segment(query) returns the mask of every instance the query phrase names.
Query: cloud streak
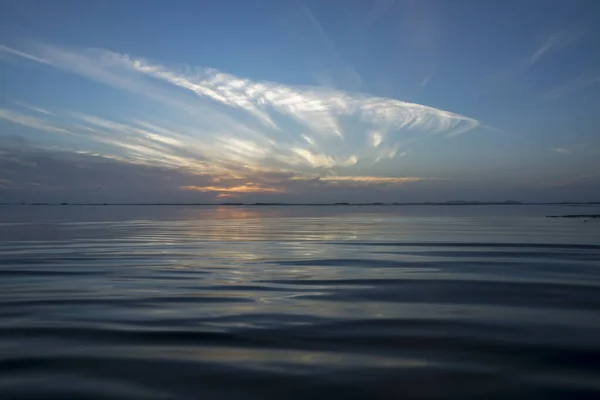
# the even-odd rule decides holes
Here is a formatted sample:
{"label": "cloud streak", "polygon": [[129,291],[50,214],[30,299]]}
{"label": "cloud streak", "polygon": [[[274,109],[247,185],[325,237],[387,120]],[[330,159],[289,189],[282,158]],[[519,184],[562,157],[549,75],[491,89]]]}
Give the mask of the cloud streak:
{"label": "cloud streak", "polygon": [[556,100],[560,98],[568,96],[576,92],[598,84],[600,84],[600,70],[595,70],[593,71],[589,71],[567,82],[557,86],[551,89],[542,96],[549,100]]}
{"label": "cloud streak", "polygon": [[40,116],[35,117],[7,109],[0,109],[0,118],[29,128],[57,134],[71,133],[75,140],[68,146],[81,154],[98,154],[118,161],[164,168],[183,169],[192,175],[226,178],[222,183],[206,185],[181,185],[180,190],[229,194],[262,193],[281,193],[285,185],[263,184],[255,178],[260,175],[281,173],[289,176],[322,176],[321,184],[378,184],[383,185],[413,182],[421,178],[377,178],[365,174],[365,168],[374,163],[404,155],[399,149],[413,142],[433,137],[453,137],[483,126],[477,119],[428,106],[382,97],[321,87],[290,85],[268,81],[256,81],[206,67],[168,66],[139,57],[96,49],[78,49],[39,44],[30,53],[2,46],[0,50],[10,56],[34,61],[155,100],[168,106],[169,112],[187,114],[176,127],[171,122],[136,116],[127,121],[109,119],[79,112],[54,113],[25,103],[17,103]]}
{"label": "cloud streak", "polygon": [[350,182],[358,184],[364,184],[368,185],[373,184],[400,184],[416,182],[426,180],[430,180],[430,178],[412,177],[385,177],[363,176],[327,176],[320,179],[327,182]]}
{"label": "cloud streak", "polygon": [[579,36],[580,32],[576,30],[570,30],[562,29],[547,37],[535,51],[528,57],[529,64],[532,66],[544,57],[566,46],[576,40]]}
{"label": "cloud streak", "polygon": [[25,103],[18,101],[15,104],[22,107],[34,112],[46,115],[50,115],[51,116],[55,115],[54,113],[47,110],[43,108],[35,106]]}
{"label": "cloud streak", "polygon": [[75,50],[52,46],[42,46],[40,51],[54,66],[86,76],[105,80],[109,84],[130,90],[130,86],[120,84],[126,79],[119,79],[138,74],[164,81],[174,86],[190,91],[202,98],[209,99],[220,104],[246,111],[270,128],[275,124],[270,117],[270,113],[282,114],[313,130],[326,134],[341,135],[340,117],[358,114],[366,121],[387,124],[397,128],[409,127],[433,130],[438,132],[455,128],[462,124],[461,130],[471,130],[479,124],[475,119],[427,106],[357,93],[353,93],[316,87],[302,87],[265,81],[254,81],[209,68],[183,66],[170,68],[143,59],[104,50]]}
{"label": "cloud streak", "polygon": [[3,119],[9,121],[14,124],[21,125],[26,127],[48,132],[52,133],[65,134],[71,134],[72,132],[66,129],[59,126],[54,125],[45,120],[38,118],[19,113],[11,110],[5,109],[0,108],[0,119]]}
{"label": "cloud streak", "polygon": [[25,52],[23,52],[5,45],[0,45],[0,54],[4,54],[6,56],[15,56],[39,63],[44,64],[51,64],[46,60],[44,59]]}
{"label": "cloud streak", "polygon": [[582,30],[577,28],[561,29],[546,37],[530,54],[515,60],[504,68],[487,76],[483,83],[483,91],[511,92],[520,91],[535,84],[534,78],[531,74],[535,67],[544,62],[553,55],[563,50],[576,41],[582,35]]}

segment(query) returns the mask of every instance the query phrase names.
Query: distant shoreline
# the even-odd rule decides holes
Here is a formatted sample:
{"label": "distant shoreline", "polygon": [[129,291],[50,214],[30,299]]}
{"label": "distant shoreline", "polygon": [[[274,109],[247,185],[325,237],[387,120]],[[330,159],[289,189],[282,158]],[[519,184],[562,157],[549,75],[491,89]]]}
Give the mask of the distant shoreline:
{"label": "distant shoreline", "polygon": [[575,218],[580,219],[578,218],[589,219],[593,219],[600,218],[600,214],[579,214],[577,215],[557,215],[547,216],[547,218]]}

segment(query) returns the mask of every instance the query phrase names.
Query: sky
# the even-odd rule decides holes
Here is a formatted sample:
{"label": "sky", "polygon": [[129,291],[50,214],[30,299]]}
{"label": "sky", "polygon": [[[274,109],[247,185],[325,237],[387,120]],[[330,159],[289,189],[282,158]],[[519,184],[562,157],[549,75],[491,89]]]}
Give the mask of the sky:
{"label": "sky", "polygon": [[469,200],[492,201],[600,201],[600,23],[600,1],[342,0],[68,1],[3,0],[0,9],[0,202],[398,202]]}

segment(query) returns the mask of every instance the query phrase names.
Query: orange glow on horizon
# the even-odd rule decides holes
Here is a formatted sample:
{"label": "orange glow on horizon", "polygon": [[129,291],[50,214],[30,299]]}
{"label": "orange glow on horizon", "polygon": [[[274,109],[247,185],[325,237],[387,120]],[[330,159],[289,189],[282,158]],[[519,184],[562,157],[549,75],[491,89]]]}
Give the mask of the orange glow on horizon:
{"label": "orange glow on horizon", "polygon": [[281,188],[265,187],[246,184],[244,185],[234,186],[230,187],[208,186],[181,186],[180,189],[183,190],[193,191],[208,192],[221,192],[217,197],[235,196],[236,194],[253,193],[280,193],[286,191]]}
{"label": "orange glow on horizon", "polygon": [[235,193],[230,193],[222,192],[224,193],[219,193],[216,197],[217,199],[226,198],[234,198],[239,196],[239,194]]}

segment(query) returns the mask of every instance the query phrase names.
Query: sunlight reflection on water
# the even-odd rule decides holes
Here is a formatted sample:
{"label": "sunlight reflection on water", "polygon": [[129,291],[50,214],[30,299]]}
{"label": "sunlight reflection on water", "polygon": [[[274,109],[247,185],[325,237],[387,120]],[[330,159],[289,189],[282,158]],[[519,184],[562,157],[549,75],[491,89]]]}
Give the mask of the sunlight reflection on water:
{"label": "sunlight reflection on water", "polygon": [[584,224],[580,221],[543,218],[557,209],[464,209],[348,207],[97,207],[35,208],[0,209],[0,398],[84,398],[265,398],[482,398],[520,397],[535,398],[595,398],[600,392],[600,368],[600,221]]}

